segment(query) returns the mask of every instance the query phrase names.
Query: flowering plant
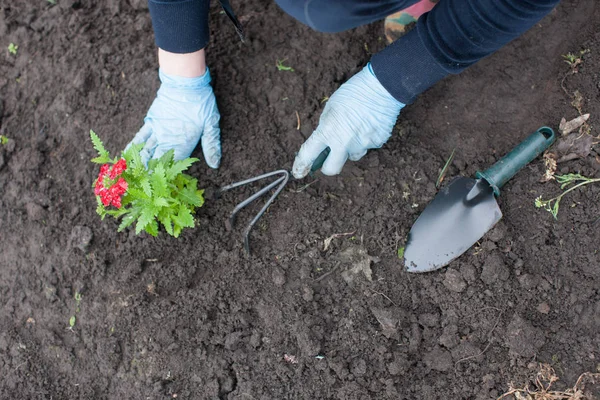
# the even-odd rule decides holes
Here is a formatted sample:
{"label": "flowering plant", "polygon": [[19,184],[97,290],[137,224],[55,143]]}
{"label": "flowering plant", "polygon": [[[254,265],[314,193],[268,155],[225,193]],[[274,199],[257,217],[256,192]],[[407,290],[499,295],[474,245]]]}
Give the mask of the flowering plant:
{"label": "flowering plant", "polygon": [[198,189],[198,180],[182,172],[199,159],[189,158],[174,162],[174,152],[171,150],[158,159],[149,160],[147,167],[143,164],[139,153],[144,144],[132,145],[122,153],[122,158],[111,158],[100,139],[94,132],[90,131],[91,140],[99,155],[91,161],[102,165],[98,176],[94,183],[94,191],[98,203],[97,212],[103,219],[107,214],[117,218],[122,218],[118,230],[120,232],[135,222],[136,235],[144,230],[153,236],[158,236],[159,224],[162,224],[167,233],[175,237],[179,236],[183,228],[196,226],[193,215],[196,208],[204,204],[203,190]]}

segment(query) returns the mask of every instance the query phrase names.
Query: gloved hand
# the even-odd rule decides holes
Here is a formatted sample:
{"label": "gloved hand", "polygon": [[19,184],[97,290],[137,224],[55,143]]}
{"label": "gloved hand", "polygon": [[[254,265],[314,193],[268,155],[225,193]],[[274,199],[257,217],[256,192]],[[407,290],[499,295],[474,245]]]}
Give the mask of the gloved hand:
{"label": "gloved hand", "polygon": [[325,175],[335,175],[340,173],[347,159],[357,161],[365,155],[368,149],[381,147],[389,138],[398,116],[404,105],[395,99],[381,84],[375,76],[369,64],[345,83],[330,97],[321,115],[319,124],[317,128],[301,147],[295,159],[292,172],[295,178],[302,178],[308,174],[313,164],[319,155],[325,148],[329,147],[331,151],[324,163],[321,170]]}
{"label": "gloved hand", "polygon": [[213,91],[210,85],[210,74],[208,68],[203,76],[194,78],[188,78],[168,75],[159,70],[159,77],[162,83],[144,121],[144,125],[129,145],[133,144],[146,143],[140,153],[142,160],[145,164],[152,158],[159,158],[169,150],[174,149],[174,160],[179,160],[189,157],[200,140],[206,162],[212,168],[218,168],[221,157],[220,130],[219,125],[220,116]]}

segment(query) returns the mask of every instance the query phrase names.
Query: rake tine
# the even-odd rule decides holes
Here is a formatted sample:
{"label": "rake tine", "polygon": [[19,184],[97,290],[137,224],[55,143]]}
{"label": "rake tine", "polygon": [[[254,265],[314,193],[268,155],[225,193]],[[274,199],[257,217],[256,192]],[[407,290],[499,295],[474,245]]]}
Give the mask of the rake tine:
{"label": "rake tine", "polygon": [[289,177],[289,172],[285,170],[278,170],[274,171],[258,176],[254,177],[241,181],[233,183],[229,185],[224,186],[219,189],[219,192],[223,192],[245,185],[269,177],[277,175],[282,175],[282,176],[287,174]]}
{"label": "rake tine", "polygon": [[237,204],[233,211],[231,213],[229,219],[231,227],[234,225],[236,214],[242,209],[248,205],[255,200],[262,196],[273,188],[278,185],[284,180],[284,176],[281,177],[264,187],[254,194],[248,198]]}
{"label": "rake tine", "polygon": [[278,171],[276,172],[282,173],[283,177],[277,180],[281,182],[279,186],[262,208],[247,226],[244,232],[244,246],[247,254],[250,255],[249,239],[249,235],[251,230],[256,223],[262,216],[273,202],[286,185],[289,179],[289,172],[285,170]]}

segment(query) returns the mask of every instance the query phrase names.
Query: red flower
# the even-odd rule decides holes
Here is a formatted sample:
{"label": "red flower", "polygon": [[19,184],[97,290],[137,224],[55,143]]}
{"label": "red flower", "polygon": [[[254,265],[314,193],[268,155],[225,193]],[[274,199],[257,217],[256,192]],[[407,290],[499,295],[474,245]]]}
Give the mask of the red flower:
{"label": "red flower", "polygon": [[122,174],[127,168],[127,164],[125,159],[122,158],[114,164],[109,174],[110,179],[114,179],[118,176]]}
{"label": "red flower", "polygon": [[[121,208],[121,198],[126,192],[128,185],[124,178],[119,176],[127,169],[126,159],[121,159],[113,165],[107,164],[102,165],[97,179],[95,184],[94,191],[95,195],[99,196],[102,203],[105,206],[113,205],[117,208]],[[118,181],[114,181],[118,176]]]}

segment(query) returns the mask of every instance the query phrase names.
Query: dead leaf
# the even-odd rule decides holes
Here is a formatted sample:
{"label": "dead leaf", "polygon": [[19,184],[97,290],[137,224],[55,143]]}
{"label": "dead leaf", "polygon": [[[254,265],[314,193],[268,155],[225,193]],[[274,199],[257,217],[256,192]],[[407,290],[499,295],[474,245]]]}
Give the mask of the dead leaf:
{"label": "dead leaf", "polygon": [[576,132],[559,139],[556,145],[555,150],[559,158],[555,161],[558,163],[574,160],[588,156],[592,150],[592,147],[594,143],[594,137],[587,134],[580,134]]}
{"label": "dead leaf", "polygon": [[355,234],[356,230],[351,232],[334,234],[324,240],[324,251],[326,251],[329,247],[330,246],[333,239],[337,238],[351,235]]}
{"label": "dead leaf", "polygon": [[338,255],[340,261],[345,264],[350,264],[350,268],[343,272],[342,273],[342,277],[346,282],[351,283],[357,274],[363,273],[368,280],[371,281],[372,277],[371,263],[375,263],[379,262],[379,258],[370,256],[364,247],[359,245],[354,245],[346,249]]}
{"label": "dead leaf", "polygon": [[554,175],[557,169],[556,155],[550,152],[546,152],[543,156],[544,161],[546,169],[545,173],[540,180],[540,182],[547,182],[554,179]]}
{"label": "dead leaf", "polygon": [[577,117],[567,122],[563,116],[559,125],[559,130],[563,136],[567,135],[582,126],[589,118],[591,114],[587,113],[589,114],[584,114]]}
{"label": "dead leaf", "polygon": [[564,137],[560,138],[554,148],[554,152],[556,156],[556,162],[559,163],[586,157],[590,154],[593,144],[594,138],[588,134],[580,134],[576,132]]}
{"label": "dead leaf", "polygon": [[382,334],[388,338],[394,336],[397,332],[398,319],[391,310],[387,309],[383,309],[372,307],[371,311],[377,320],[380,324],[382,328]]}

